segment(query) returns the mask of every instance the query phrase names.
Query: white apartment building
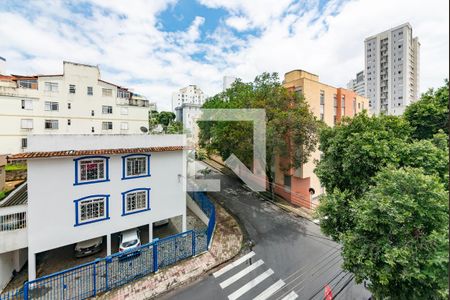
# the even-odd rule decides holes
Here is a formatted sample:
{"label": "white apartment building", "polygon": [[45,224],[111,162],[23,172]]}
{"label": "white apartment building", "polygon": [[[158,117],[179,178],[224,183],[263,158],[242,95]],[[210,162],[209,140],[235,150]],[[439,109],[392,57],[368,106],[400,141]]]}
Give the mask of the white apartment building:
{"label": "white apartment building", "polygon": [[365,87],[366,95],[369,99],[369,106],[372,112],[376,114],[384,113],[391,115],[401,115],[404,111],[407,105],[419,98],[420,44],[417,37],[413,37],[411,24],[406,23],[365,39],[365,61],[366,83]]}
{"label": "white apartment building", "polygon": [[366,97],[365,84],[365,78],[364,71],[361,71],[356,74],[356,78],[349,81],[347,85],[347,89],[354,91],[356,93],[361,96]]}
{"label": "white apartment building", "polygon": [[29,280],[36,278],[36,257],[40,253],[94,238],[103,237],[106,241],[106,255],[116,252],[111,244],[118,238],[113,235],[126,230],[148,225],[148,242],[154,241],[153,225],[163,220],[177,218],[179,222],[179,232],[186,232],[186,156],[184,152],[185,140],[183,135],[30,135],[29,140],[28,151],[9,156],[9,160],[27,160],[28,170],[28,183],[17,190],[22,194],[0,201],[0,291],[11,278],[12,270],[18,270],[28,260],[28,272]]}
{"label": "white apartment building", "polygon": [[27,150],[27,135],[32,134],[136,134],[141,133],[141,127],[148,127],[148,118],[149,102],[145,97],[138,95],[123,87],[101,80],[99,66],[94,66],[68,62],[63,62],[63,74],[57,75],[36,75],[32,76],[10,75],[0,75],[0,154],[20,153]]}
{"label": "white apartment building", "polygon": [[198,136],[198,127],[196,121],[200,114],[200,109],[205,102],[207,97],[199,87],[195,85],[190,85],[183,88],[173,94],[172,101],[172,108],[176,115],[176,120],[183,123],[183,128],[190,138],[191,136],[195,142]]}

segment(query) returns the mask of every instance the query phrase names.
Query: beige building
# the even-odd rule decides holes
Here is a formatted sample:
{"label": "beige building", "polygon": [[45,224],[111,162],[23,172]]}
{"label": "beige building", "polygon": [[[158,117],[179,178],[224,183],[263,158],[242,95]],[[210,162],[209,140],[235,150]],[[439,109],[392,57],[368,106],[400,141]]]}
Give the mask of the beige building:
{"label": "beige building", "polygon": [[[329,126],[333,126],[339,122],[343,116],[351,117],[359,113],[368,108],[368,99],[357,94],[353,91],[341,88],[337,88],[320,82],[318,76],[302,70],[294,70],[285,74],[283,84],[285,87],[303,95],[309,105],[312,112],[317,118],[323,121]],[[289,160],[289,158],[278,158],[275,164],[275,189],[276,193],[295,204],[309,208],[312,207],[312,200],[324,192],[319,180],[314,172],[315,166],[315,160],[320,160],[320,151],[316,150],[311,156],[308,162],[296,170],[284,171],[282,167],[284,161]]]}
{"label": "beige building", "polygon": [[63,74],[55,75],[36,75],[32,76],[10,75],[0,75],[0,154],[9,154],[25,151],[27,147],[27,135],[32,134],[136,134],[141,133],[141,127],[148,127],[148,118],[149,102],[145,97],[135,94],[126,88],[101,80],[98,66],[87,65],[68,62],[63,63]]}

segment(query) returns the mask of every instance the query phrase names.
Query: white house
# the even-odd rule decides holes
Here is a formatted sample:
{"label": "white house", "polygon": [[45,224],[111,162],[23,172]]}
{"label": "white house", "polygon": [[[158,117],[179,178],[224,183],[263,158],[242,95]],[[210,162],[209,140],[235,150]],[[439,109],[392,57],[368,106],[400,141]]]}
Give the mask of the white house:
{"label": "white house", "polygon": [[[152,225],[156,222],[175,217],[182,218],[180,231],[186,231],[186,178],[185,139],[183,135],[32,135],[28,139],[28,151],[10,156],[10,160],[27,160],[28,168],[28,177],[27,196],[19,210],[26,213],[25,224],[19,229],[24,231],[24,236],[19,239],[8,231],[9,236],[2,237],[0,244],[0,276],[4,276],[23,261],[18,258],[16,263],[4,264],[13,257],[23,255],[23,249],[28,248],[28,258],[29,280],[36,278],[36,255],[42,252],[98,237],[106,237],[107,255],[111,254],[111,236],[115,233],[149,224],[148,242],[153,240]],[[0,278],[0,283],[5,281],[5,278]]]}
{"label": "white house", "polygon": [[51,75],[35,75],[31,76],[11,75],[0,74],[0,154],[12,154],[27,151],[27,135],[32,134],[136,134],[141,133],[141,127],[148,127],[148,113],[150,106],[149,101],[144,97],[132,92],[128,89],[102,80],[98,66],[86,65],[77,63],[63,62],[63,74]]}

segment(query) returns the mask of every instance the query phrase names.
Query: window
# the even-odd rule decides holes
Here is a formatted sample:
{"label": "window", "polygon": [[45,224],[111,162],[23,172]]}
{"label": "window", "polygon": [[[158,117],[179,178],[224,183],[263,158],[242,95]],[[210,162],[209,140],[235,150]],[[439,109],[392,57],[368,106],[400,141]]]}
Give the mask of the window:
{"label": "window", "polygon": [[333,99],[334,114],[336,117],[337,111],[337,96],[335,93]]}
{"label": "window", "polygon": [[121,113],[121,115],[128,115],[128,108],[126,107],[122,107],[120,111]]}
{"label": "window", "polygon": [[123,174],[122,179],[126,179],[142,177],[146,177],[150,176],[150,154],[131,154],[122,157],[123,163]]}
{"label": "window", "polygon": [[357,112],[356,107],[356,102],[357,104],[356,99],[355,97],[353,100],[353,115],[356,115]]}
{"label": "window", "polygon": [[112,95],[112,89],[103,88],[102,91],[102,95],[104,96],[111,97]]}
{"label": "window", "polygon": [[75,226],[77,226],[100,221],[109,219],[109,195],[94,195],[86,197],[80,199],[74,200],[75,206],[75,211],[76,219]]}
{"label": "window", "polygon": [[122,193],[122,216],[145,211],[150,210],[149,199],[150,188],[138,188]]}
{"label": "window", "polygon": [[102,113],[105,114],[112,114],[113,110],[112,106],[104,106],[106,105],[102,106]]}
{"label": "window", "polygon": [[108,166],[109,158],[101,156],[93,156],[91,157],[85,157],[79,158],[74,160],[75,164],[75,181],[74,185],[93,183],[98,182],[109,181]]}
{"label": "window", "polygon": [[58,129],[58,120],[45,120],[45,129]]}
{"label": "window", "polygon": [[52,92],[57,92],[58,90],[58,83],[52,82],[45,82],[45,91]]}
{"label": "window", "polygon": [[21,141],[21,148],[27,148],[27,138],[22,138]]}
{"label": "window", "polygon": [[87,90],[87,95],[92,96],[93,94],[93,87],[89,87],[88,85]]}
{"label": "window", "polygon": [[104,121],[106,122],[102,122],[102,130],[112,130],[113,128],[113,123],[109,121]]}
{"label": "window", "polygon": [[76,86],[72,84],[70,84],[69,87],[69,94],[75,94],[76,90]]}
{"label": "window", "polygon": [[91,116],[95,116],[95,111],[93,110],[91,110]]}
{"label": "window", "polygon": [[121,122],[121,130],[128,130],[128,122]]}
{"label": "window", "polygon": [[345,95],[342,95],[341,104],[341,116],[344,116],[345,114]]}
{"label": "window", "polygon": [[117,97],[122,98],[127,98],[127,100],[130,96],[130,93],[129,92],[125,90],[120,89],[119,88]]}
{"label": "window", "polygon": [[296,88],[295,92],[300,98],[302,95],[302,89],[303,88],[299,87],[297,88]]}
{"label": "window", "polygon": [[33,120],[31,119],[22,119],[21,122],[21,129],[32,129],[33,127]]}
{"label": "window", "polygon": [[31,110],[33,109],[33,105],[31,104],[33,104],[31,99],[22,99],[21,102],[21,108],[25,110]]}
{"label": "window", "polygon": [[291,176],[289,175],[284,175],[284,187],[286,191],[290,191],[291,189]]}
{"label": "window", "polygon": [[322,89],[320,92],[320,118],[323,122],[324,119],[325,105],[325,93]]}
{"label": "window", "polygon": [[59,103],[57,102],[45,101],[45,111],[58,111],[59,109]]}
{"label": "window", "polygon": [[37,89],[38,85],[37,80],[18,80],[18,87],[21,88],[33,89]]}
{"label": "window", "polygon": [[71,109],[71,103],[68,103],[68,109]]}

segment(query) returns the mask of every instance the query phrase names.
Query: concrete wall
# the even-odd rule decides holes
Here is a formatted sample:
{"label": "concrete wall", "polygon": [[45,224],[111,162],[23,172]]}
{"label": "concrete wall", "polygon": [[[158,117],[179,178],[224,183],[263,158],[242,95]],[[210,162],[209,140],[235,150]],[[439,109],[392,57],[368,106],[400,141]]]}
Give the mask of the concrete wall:
{"label": "concrete wall", "polygon": [[[27,228],[22,228],[24,229],[20,229],[9,231],[0,231],[0,254],[3,253],[27,247],[28,245],[28,239]],[[27,212],[27,205],[18,205],[5,207],[0,208],[0,216],[8,215],[21,212]]]}
{"label": "concrete wall", "polygon": [[206,225],[208,225],[209,221],[209,219],[205,214],[200,208],[194,200],[188,195],[186,195],[186,203],[188,208]]}
{"label": "concrete wall", "polygon": [[14,271],[18,272],[24,265],[27,260],[27,248],[9,252],[0,254],[0,293],[4,289],[11,279],[12,279]]}

